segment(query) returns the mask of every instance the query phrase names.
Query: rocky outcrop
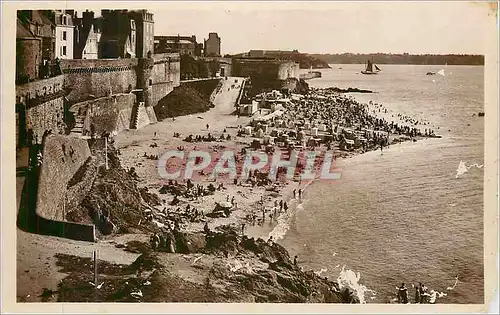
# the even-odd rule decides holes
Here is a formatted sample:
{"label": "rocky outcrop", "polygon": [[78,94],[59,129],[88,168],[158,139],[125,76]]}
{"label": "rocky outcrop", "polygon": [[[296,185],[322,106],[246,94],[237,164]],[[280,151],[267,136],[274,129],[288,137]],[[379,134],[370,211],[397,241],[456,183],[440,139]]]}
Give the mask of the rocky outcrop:
{"label": "rocky outcrop", "polygon": [[330,92],[341,93],[374,93],[373,91],[369,90],[362,89],[356,88],[352,88],[350,87],[346,89],[342,89],[337,87],[331,87],[324,89]]}
{"label": "rocky outcrop", "polygon": [[94,174],[93,181],[85,181],[90,188],[85,191],[78,204],[73,204],[68,210],[70,219],[77,222],[93,222],[101,234],[110,234],[115,232],[122,233],[141,231],[148,231],[152,229],[152,223],[145,220],[145,211],[161,203],[157,196],[150,193],[144,188],[139,188],[137,178],[133,171],[127,171],[121,167],[117,154],[112,145],[108,145],[108,171],[104,166],[104,139],[95,139],[91,144],[93,159],[88,162],[77,172],[68,185],[74,185],[79,182],[79,174],[83,179],[87,173],[86,169],[91,169]]}

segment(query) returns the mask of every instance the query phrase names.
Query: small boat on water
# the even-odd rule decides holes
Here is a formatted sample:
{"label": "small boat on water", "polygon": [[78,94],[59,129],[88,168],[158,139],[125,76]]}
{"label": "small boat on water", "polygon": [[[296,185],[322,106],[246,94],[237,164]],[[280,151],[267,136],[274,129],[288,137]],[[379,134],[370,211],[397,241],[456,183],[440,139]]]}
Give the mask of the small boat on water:
{"label": "small boat on water", "polygon": [[428,75],[435,75],[436,73],[437,72],[429,71],[425,74]]}
{"label": "small boat on water", "polygon": [[484,117],[485,115],[485,113],[483,112],[479,112],[478,115],[480,117]]}
{"label": "small boat on water", "polygon": [[[366,69],[363,71],[361,71],[362,74],[369,75],[378,74],[379,70],[380,71],[382,70],[375,65],[374,65],[372,61],[368,60],[367,62]],[[372,69],[375,68],[375,71]]]}

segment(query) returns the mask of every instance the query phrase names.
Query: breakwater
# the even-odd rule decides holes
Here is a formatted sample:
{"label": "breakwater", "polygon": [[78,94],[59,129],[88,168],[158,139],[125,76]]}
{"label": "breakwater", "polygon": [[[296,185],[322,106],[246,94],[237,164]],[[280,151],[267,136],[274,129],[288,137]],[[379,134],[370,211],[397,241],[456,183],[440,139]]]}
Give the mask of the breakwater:
{"label": "breakwater", "polygon": [[307,80],[315,78],[321,78],[322,75],[320,71],[311,71],[313,72],[309,72],[300,74],[300,79]]}

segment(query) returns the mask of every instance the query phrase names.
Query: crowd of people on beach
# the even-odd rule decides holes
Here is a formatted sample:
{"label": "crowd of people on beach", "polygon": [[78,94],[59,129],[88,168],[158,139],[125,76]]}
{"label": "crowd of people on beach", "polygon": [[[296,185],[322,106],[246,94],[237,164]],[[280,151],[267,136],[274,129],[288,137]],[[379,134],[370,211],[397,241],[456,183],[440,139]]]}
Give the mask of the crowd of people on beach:
{"label": "crowd of people on beach", "polygon": [[[434,131],[429,128],[423,132],[416,126],[429,124],[427,122],[419,121],[406,115],[397,114],[398,118],[405,123],[389,122],[374,115],[378,112],[387,113],[387,109],[378,104],[362,104],[351,97],[325,90],[315,89],[308,94],[283,105],[283,115],[276,117],[265,123],[268,127],[280,129],[283,134],[288,134],[289,139],[301,139],[300,133],[307,124],[309,130],[323,125],[322,131],[330,136],[324,138],[322,142],[309,144],[310,149],[314,149],[324,144],[326,149],[330,150],[336,146],[341,150],[347,150],[342,144],[357,138],[361,140],[358,145],[363,152],[380,148],[381,151],[391,144],[391,135],[401,135],[412,138],[417,137],[434,136]],[[175,206],[179,203],[181,196],[190,200],[194,200],[222,189],[220,185],[215,187],[214,183],[209,183],[207,188],[200,184],[195,185],[189,181],[185,184],[170,181],[160,189],[160,193],[171,193],[175,196],[169,205]],[[288,205],[285,200],[276,201],[274,206],[267,210],[262,203],[247,215],[246,222],[252,224],[263,224],[268,217],[272,223],[282,213],[287,213]],[[207,134],[189,135],[183,141],[195,143],[200,142],[231,141],[231,135],[227,134],[226,127],[219,138],[209,132],[211,127],[206,123]],[[235,179],[233,184],[237,185],[266,186],[273,184],[265,172],[254,171],[249,173],[247,180],[242,182]],[[183,214],[191,221],[197,221],[201,215],[196,209],[188,206]],[[277,142],[263,148],[268,154],[279,148],[279,143]],[[238,125],[238,137],[246,137],[251,136],[244,131],[242,125]],[[303,189],[293,189],[293,198],[302,198]],[[295,148],[290,144],[283,149],[290,154]],[[252,144],[248,143],[248,146],[241,149],[241,153],[245,154],[247,149],[253,149]],[[144,157],[154,159],[159,156],[144,153]],[[256,131],[264,127],[258,123]],[[178,150],[185,150],[184,146],[179,146]],[[236,155],[236,162],[240,163],[239,157]],[[234,205],[234,195],[230,200]],[[370,114],[370,105],[374,108]],[[269,152],[269,146],[274,150]],[[298,165],[299,170],[304,165]]]}

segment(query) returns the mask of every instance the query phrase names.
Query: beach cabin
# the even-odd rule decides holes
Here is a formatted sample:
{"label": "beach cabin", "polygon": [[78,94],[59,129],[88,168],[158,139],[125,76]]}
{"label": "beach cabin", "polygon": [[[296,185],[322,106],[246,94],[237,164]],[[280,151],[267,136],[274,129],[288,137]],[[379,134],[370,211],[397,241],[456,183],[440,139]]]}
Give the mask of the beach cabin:
{"label": "beach cabin", "polygon": [[340,142],[339,147],[340,149],[346,151],[352,151],[354,148],[354,141],[349,139],[344,139]]}
{"label": "beach cabin", "polygon": [[259,107],[258,104],[260,104],[256,101],[254,100],[253,99],[251,104],[244,104],[240,105],[239,110],[240,115],[249,116],[251,116],[257,112]]}

